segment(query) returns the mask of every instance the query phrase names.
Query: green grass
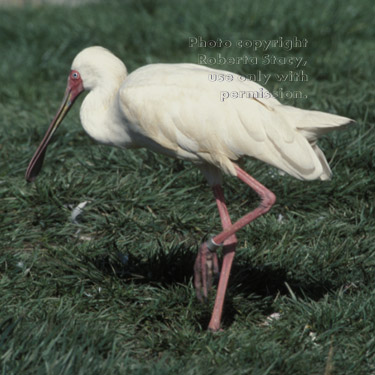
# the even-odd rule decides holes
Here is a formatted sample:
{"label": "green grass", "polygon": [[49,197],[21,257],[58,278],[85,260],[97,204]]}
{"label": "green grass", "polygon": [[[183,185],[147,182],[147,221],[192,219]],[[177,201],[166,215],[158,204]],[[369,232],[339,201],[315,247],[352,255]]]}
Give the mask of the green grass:
{"label": "green grass", "polygon": [[[128,1],[64,8],[48,6],[20,9],[0,8],[0,366],[1,374],[212,374],[375,374],[375,210],[375,156],[373,67],[375,63],[372,1],[251,1]],[[245,54],[245,50],[188,48],[188,37],[200,35],[206,39],[244,39],[308,38],[308,47],[291,51],[272,50],[276,55],[305,57],[309,81],[280,83],[270,79],[267,89],[302,90],[308,99],[281,100],[288,104],[337,113],[356,119],[357,124],[342,132],[333,133],[320,142],[334,171],[331,182],[303,182],[278,174],[262,163],[247,160],[243,167],[277,194],[278,201],[270,212],[239,233],[239,246],[230,282],[223,320],[223,332],[213,334],[206,331],[213,301],[212,297],[207,305],[197,303],[192,282],[193,263],[200,242],[221,228],[212,194],[200,173],[193,166],[142,150],[128,152],[97,145],[87,137],[79,124],[78,103],[68,116],[48,150],[43,171],[34,185],[24,182],[25,169],[61,101],[71,62],[77,52],[89,45],[104,45],[125,61],[129,71],[150,62],[197,62],[197,54],[236,56]],[[238,217],[256,204],[257,196],[237,180],[225,177],[225,190],[232,217]],[[219,67],[247,75],[258,68],[271,73],[288,72],[288,66],[258,67],[236,65]],[[87,201],[78,226],[70,221],[72,207]],[[275,311],[282,317],[268,325],[261,324]]]}

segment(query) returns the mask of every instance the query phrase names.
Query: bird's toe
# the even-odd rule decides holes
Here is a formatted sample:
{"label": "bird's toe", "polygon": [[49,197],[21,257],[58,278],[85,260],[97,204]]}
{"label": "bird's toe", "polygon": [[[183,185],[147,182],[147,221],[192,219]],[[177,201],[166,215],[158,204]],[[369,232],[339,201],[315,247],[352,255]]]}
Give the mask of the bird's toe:
{"label": "bird's toe", "polygon": [[194,271],[194,285],[196,290],[197,298],[202,302],[207,299],[209,293],[212,288],[213,283],[216,279],[219,273],[219,269],[217,253],[209,250],[206,243],[203,243],[200,248],[195,262]]}

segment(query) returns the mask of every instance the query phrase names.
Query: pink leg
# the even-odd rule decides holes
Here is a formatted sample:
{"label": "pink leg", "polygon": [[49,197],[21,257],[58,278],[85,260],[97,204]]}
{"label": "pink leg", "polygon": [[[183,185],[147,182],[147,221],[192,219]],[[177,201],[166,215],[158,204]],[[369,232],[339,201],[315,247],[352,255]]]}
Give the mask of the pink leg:
{"label": "pink leg", "polygon": [[275,202],[276,201],[276,197],[273,192],[272,192],[236,165],[235,166],[237,173],[237,177],[251,187],[261,198],[261,202],[259,206],[255,209],[241,218],[228,228],[213,238],[213,240],[216,244],[220,244],[233,234],[246,225],[260,216],[268,212]]}
{"label": "pink leg", "polygon": [[[198,298],[201,302],[208,297],[208,292],[212,286],[212,274],[219,274],[219,269],[216,251],[208,248],[207,243],[203,243],[199,251],[195,264],[195,275],[194,282]],[[236,236],[232,235],[223,242],[223,264],[221,276],[219,282],[219,290],[225,292],[228,283],[229,273],[225,270],[230,270],[237,242]],[[229,216],[222,189],[220,185],[214,185],[213,190],[220,216],[223,229],[229,228],[232,224]],[[222,308],[224,300],[224,295],[221,293],[217,293],[214,309],[218,313],[214,314],[215,318],[218,322],[211,321],[209,327],[213,326],[220,325],[220,319],[222,312]]]}
{"label": "pink leg", "polygon": [[[208,329],[215,331],[219,330],[223,310],[223,306],[231,268],[235,253],[237,243],[237,239],[234,233],[223,242],[223,260],[222,269],[215,301],[215,303]],[[213,189],[221,220],[222,226],[224,230],[228,228],[232,225],[224,198],[223,192],[221,186],[219,185],[213,187]]]}
{"label": "pink leg", "polygon": [[214,187],[214,192],[223,226],[224,230],[213,238],[210,245],[208,242],[203,244],[200,249],[195,265],[195,287],[197,291],[197,295],[201,300],[201,287],[206,298],[207,290],[210,286],[211,280],[207,275],[207,268],[212,269],[213,259],[217,259],[216,254],[208,249],[208,247],[224,245],[228,246],[224,256],[223,264],[214,308],[209,326],[212,331],[216,331],[220,328],[220,324],[224,300],[225,295],[231,268],[235,252],[236,241],[235,234],[241,228],[269,210],[275,202],[276,198],[273,193],[244,171],[239,166],[235,165],[237,177],[251,187],[261,197],[261,202],[258,207],[231,225],[227,209],[225,205],[221,188]]}

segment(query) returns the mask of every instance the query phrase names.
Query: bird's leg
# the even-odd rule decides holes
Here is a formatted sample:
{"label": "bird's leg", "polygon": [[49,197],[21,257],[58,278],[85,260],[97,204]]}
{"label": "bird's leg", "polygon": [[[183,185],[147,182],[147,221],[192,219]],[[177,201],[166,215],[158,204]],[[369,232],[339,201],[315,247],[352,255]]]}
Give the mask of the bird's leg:
{"label": "bird's leg", "polygon": [[[200,301],[203,301],[203,298],[207,298],[208,293],[212,286],[212,281],[213,275],[217,275],[219,272],[218,260],[216,252],[217,245],[216,247],[214,243],[203,243],[200,248],[196,260],[194,270],[195,268],[195,275],[194,280],[197,296]],[[213,186],[213,191],[221,219],[223,230],[231,225],[231,222],[225,202],[223,192],[220,185]],[[224,253],[223,265],[229,262],[231,265],[237,241],[235,234],[224,241],[223,255]],[[222,277],[220,280],[224,280]]]}
{"label": "bird's leg", "polygon": [[[237,176],[240,179],[252,188],[261,198],[261,204],[255,209],[241,218],[232,225],[226,218],[225,227],[223,222],[223,231],[210,240],[212,244],[225,244],[227,240],[230,247],[230,241],[238,230],[268,211],[276,201],[275,195],[269,190],[248,174],[239,167],[240,166],[235,165]],[[223,307],[224,299],[228,282],[231,267],[234,256],[235,242],[234,245],[224,256],[223,264],[214,308],[208,328],[213,331],[216,331],[220,329],[220,324]],[[222,211],[220,211],[220,207],[218,203],[220,215],[226,216],[227,210],[224,211],[222,206]],[[202,271],[201,276],[204,281],[205,275]],[[207,249],[207,243],[205,243],[202,247]],[[199,296],[200,291],[196,290]],[[196,288],[200,285],[196,284]]]}
{"label": "bird's leg", "polygon": [[[220,278],[213,311],[208,328],[213,331],[219,331],[225,295],[228,283],[230,272],[235,253],[237,243],[237,239],[235,233],[223,241],[223,260]],[[221,186],[218,185],[213,187],[215,197],[220,216],[223,229],[224,230],[228,228],[232,225],[226,204],[225,205],[224,195]]]}
{"label": "bird's leg", "polygon": [[260,183],[244,171],[239,166],[235,165],[235,168],[237,173],[237,177],[248,185],[259,195],[261,199],[261,203],[257,208],[245,215],[233,224],[214,237],[212,239],[213,243],[218,244],[222,243],[240,229],[254,220],[260,216],[268,212],[275,202],[276,198],[275,194]]}

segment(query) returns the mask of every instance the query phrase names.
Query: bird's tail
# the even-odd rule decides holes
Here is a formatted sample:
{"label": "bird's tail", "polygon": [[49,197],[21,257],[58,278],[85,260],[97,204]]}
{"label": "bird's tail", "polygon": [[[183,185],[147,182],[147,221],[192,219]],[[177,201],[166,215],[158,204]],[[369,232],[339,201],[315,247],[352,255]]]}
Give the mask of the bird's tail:
{"label": "bird's tail", "polygon": [[294,126],[313,146],[319,137],[329,132],[346,126],[355,121],[346,117],[318,111],[308,110],[304,110],[288,106],[282,106],[281,110],[289,119],[292,114],[294,118]]}
{"label": "bird's tail", "polygon": [[[317,139],[324,134],[339,128],[343,128],[354,121],[346,117],[331,114],[318,111],[306,110],[288,106],[280,106],[279,113],[281,116],[285,116],[286,121],[296,129],[309,143],[313,150],[322,169],[321,175],[318,177],[322,180],[330,179],[332,173],[324,154],[318,146],[317,143]],[[293,124],[290,124],[291,117],[293,120]]]}

